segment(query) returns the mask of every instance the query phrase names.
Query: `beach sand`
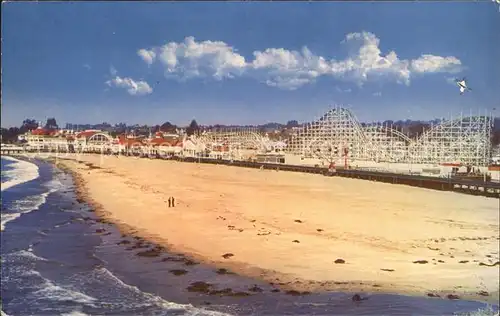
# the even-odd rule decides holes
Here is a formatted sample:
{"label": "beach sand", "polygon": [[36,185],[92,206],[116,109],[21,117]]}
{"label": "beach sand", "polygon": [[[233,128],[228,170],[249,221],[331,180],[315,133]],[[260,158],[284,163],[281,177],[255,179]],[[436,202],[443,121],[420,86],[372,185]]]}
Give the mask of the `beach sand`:
{"label": "beach sand", "polygon": [[[119,225],[124,233],[137,235],[209,264],[272,283],[286,290],[315,291],[379,292],[413,295],[456,295],[462,299],[479,300],[499,304],[499,200],[475,196],[360,180],[297,173],[170,161],[94,155],[66,155],[57,162],[75,173],[81,197],[93,205],[101,216]],[[176,207],[168,207],[169,196],[175,197]]]}

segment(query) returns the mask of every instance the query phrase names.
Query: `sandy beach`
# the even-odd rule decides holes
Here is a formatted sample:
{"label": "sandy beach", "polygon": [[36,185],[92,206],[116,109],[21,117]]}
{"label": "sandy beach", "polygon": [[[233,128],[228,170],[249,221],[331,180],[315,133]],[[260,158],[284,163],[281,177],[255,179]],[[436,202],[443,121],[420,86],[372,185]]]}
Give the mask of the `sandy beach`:
{"label": "sandy beach", "polygon": [[[286,172],[124,157],[89,155],[65,155],[58,163],[75,173],[82,198],[93,205],[101,216],[119,225],[124,233],[137,235],[204,262],[278,285],[284,289],[300,291],[358,291],[446,297],[451,294],[466,299],[486,301],[499,304],[499,201],[495,199],[352,179]],[[169,196],[175,197],[176,207],[168,207]]]}

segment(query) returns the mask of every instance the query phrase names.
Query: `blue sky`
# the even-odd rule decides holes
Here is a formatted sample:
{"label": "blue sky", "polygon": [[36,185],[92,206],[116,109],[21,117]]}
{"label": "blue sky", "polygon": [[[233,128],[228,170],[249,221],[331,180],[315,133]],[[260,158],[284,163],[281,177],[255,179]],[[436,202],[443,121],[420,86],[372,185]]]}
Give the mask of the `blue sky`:
{"label": "blue sky", "polygon": [[[319,116],[333,104],[348,104],[361,121],[393,119],[427,119],[465,112],[497,108],[500,115],[500,38],[500,13],[493,2],[420,2],[240,3],[230,2],[196,3],[154,2],[2,3],[3,42],[2,51],[2,126],[17,126],[27,117],[43,120],[54,115],[59,123],[81,123],[116,122],[159,124],[168,121],[182,125],[194,118],[201,124],[227,123],[253,124],[294,119],[308,121]],[[473,91],[462,96],[450,81],[465,75]]]}

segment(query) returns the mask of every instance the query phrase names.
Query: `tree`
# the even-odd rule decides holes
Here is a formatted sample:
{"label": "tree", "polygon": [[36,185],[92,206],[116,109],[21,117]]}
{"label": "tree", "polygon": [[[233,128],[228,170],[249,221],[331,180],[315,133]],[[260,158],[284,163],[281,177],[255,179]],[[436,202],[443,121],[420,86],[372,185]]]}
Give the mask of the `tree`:
{"label": "tree", "polygon": [[23,122],[21,128],[20,126],[20,130],[24,133],[28,131],[33,130],[38,128],[38,123],[36,120],[32,119],[25,119]]}
{"label": "tree", "polygon": [[298,127],[299,125],[298,121],[296,120],[291,120],[287,122],[286,126],[287,128]]}
{"label": "tree", "polygon": [[199,131],[199,127],[198,124],[195,119],[193,119],[190,124],[186,130],[187,135],[190,136],[198,132]]}
{"label": "tree", "polygon": [[8,129],[4,128],[1,128],[1,135],[2,143],[10,143],[17,142],[17,138],[21,133],[19,128],[17,127],[12,127]]}
{"label": "tree", "polygon": [[160,126],[160,130],[164,132],[168,132],[173,133],[176,131],[177,127],[169,122],[165,122]]}
{"label": "tree", "polygon": [[45,129],[58,129],[58,126],[55,118],[48,118],[46,123],[45,125]]}

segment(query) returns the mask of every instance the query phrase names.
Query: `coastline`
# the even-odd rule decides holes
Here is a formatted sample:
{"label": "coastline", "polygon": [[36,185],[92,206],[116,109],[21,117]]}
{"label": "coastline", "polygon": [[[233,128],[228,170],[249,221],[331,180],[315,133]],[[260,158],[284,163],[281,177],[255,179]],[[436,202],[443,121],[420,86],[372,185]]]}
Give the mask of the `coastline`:
{"label": "coastline", "polygon": [[[192,260],[209,264],[219,268],[223,268],[245,276],[265,281],[271,285],[293,295],[306,294],[310,292],[321,292],[332,291],[353,293],[358,292],[400,294],[414,296],[438,296],[445,298],[449,295],[456,295],[461,299],[465,299],[498,304],[498,291],[493,290],[495,287],[495,281],[488,283],[490,284],[477,286],[476,282],[468,282],[465,285],[464,278],[456,281],[447,280],[441,284],[439,280],[428,280],[420,282],[420,286],[406,284],[401,280],[405,275],[390,279],[386,277],[396,271],[399,271],[403,264],[391,257],[390,264],[382,263],[375,276],[379,277],[372,280],[367,280],[366,275],[358,280],[353,275],[355,276],[357,267],[349,269],[340,269],[340,267],[348,267],[350,264],[350,258],[343,259],[339,257],[345,263],[338,264],[334,263],[335,258],[329,262],[332,268],[339,271],[333,274],[336,278],[332,280],[331,273],[323,278],[321,271],[317,272],[306,271],[306,273],[291,273],[286,269],[283,271],[255,265],[255,261],[245,260],[242,261],[222,258],[216,259],[223,254],[220,250],[216,255],[214,250],[204,251],[193,248],[193,242],[185,244],[179,242],[169,234],[169,230],[163,235],[144,227],[141,227],[142,223],[138,220],[132,223],[122,218],[105,205],[110,203],[103,198],[103,194],[96,194],[95,183],[91,183],[92,179],[99,173],[100,181],[110,181],[109,177],[113,177],[114,181],[118,178],[126,179],[119,172],[124,170],[113,169],[110,163],[104,163],[103,158],[95,155],[88,155],[77,158],[73,157],[68,160],[60,158],[58,162],[53,159],[47,159],[51,162],[57,165],[57,167],[73,175],[79,198],[93,207],[97,216],[108,222],[115,224],[123,235],[134,236],[165,247],[171,252],[181,253]],[[275,228],[276,233],[266,232],[256,229],[255,230],[260,237],[249,237],[249,242],[243,247],[248,247],[247,251],[250,251],[254,256],[258,256],[261,250],[259,244],[269,242],[270,238],[280,238],[280,235],[297,236],[294,241],[300,241],[296,243],[288,241],[290,246],[284,249],[275,249],[281,252],[282,256],[278,258],[283,262],[287,256],[294,258],[306,252],[294,246],[299,246],[305,240],[311,242],[315,242],[310,233],[288,231],[294,229],[290,226],[282,227],[268,223],[267,228]],[[158,187],[151,186],[145,189],[147,185],[143,181],[142,186],[128,179],[127,183],[122,183],[123,187],[117,188],[115,192],[125,190],[127,186],[133,186],[126,192],[135,192],[138,199],[151,197],[151,193],[163,196],[162,192],[158,192]],[[224,226],[227,226],[237,234],[251,229],[250,224],[243,228],[239,228],[235,225],[225,225],[227,211],[216,210],[216,214],[223,214],[218,216],[216,220]],[[174,214],[169,210],[170,219],[176,218],[174,223],[167,228],[173,229],[184,221],[193,219],[190,214]],[[295,220],[291,225],[295,227],[306,226],[301,224],[308,223],[308,216],[302,213],[298,214],[288,214],[292,220],[293,216],[303,218]],[[384,245],[379,245],[379,251],[384,249],[390,251],[401,251],[399,257],[410,257],[407,248],[403,251],[396,249],[390,249],[397,247],[397,243],[392,245],[388,244]],[[426,266],[436,265],[437,258],[427,259],[425,264],[417,263],[412,263],[416,270]],[[469,273],[454,266],[446,271],[441,271],[437,274],[428,273],[427,275],[432,275],[437,276],[443,273],[455,272],[455,274]],[[456,240],[460,243],[468,247],[476,243],[476,238],[470,240],[469,238]],[[347,246],[354,248],[357,247],[356,252],[362,252],[371,251],[370,247],[358,247],[353,243]],[[490,233],[490,236],[482,237],[478,237],[481,241],[483,238],[487,242],[497,243]],[[339,242],[346,243],[346,240],[338,241],[339,235],[333,238],[329,238],[333,243],[337,242],[337,247],[342,248]],[[481,266],[482,269],[492,275],[492,271],[499,270],[494,267]],[[214,222],[210,223],[206,222],[207,227],[214,228],[213,234],[221,234],[221,232],[215,229]],[[190,205],[181,199],[180,203],[184,213]],[[488,254],[494,262],[498,261],[498,245],[496,249],[496,258],[493,254]],[[187,233],[177,232],[177,236],[189,235],[189,233],[196,234],[191,228]],[[384,252],[377,253],[372,251],[370,254],[372,260]],[[218,169],[223,168],[237,168],[233,167],[208,166],[208,168]],[[410,268],[408,271],[418,278],[418,272]],[[492,232],[498,234],[498,226],[492,225]],[[241,219],[237,220],[232,219],[231,223],[243,224]],[[431,246],[433,242],[436,245],[445,241],[440,240],[436,241],[430,240]],[[120,161],[128,158],[129,162],[133,162],[134,158],[119,157]],[[199,244],[200,237],[206,237],[206,234],[201,234],[195,238]],[[320,232],[318,227],[317,232],[312,235],[324,235],[323,230]],[[198,166],[191,166],[191,168],[203,169],[202,172],[208,169]],[[433,247],[424,246],[430,250],[429,253],[436,252]],[[235,250],[234,259],[239,259],[240,255]],[[220,236],[221,241],[229,236],[224,234]],[[305,274],[314,276],[310,278],[300,277]],[[303,260],[295,260],[290,264],[299,263]],[[477,266],[471,270],[473,274],[477,271]],[[450,283],[455,283],[456,287],[449,287]],[[233,250],[229,249],[225,254],[230,254]],[[265,221],[259,221],[256,223],[266,224]],[[353,253],[343,249],[343,253]],[[82,163],[75,162],[75,160],[81,159]],[[258,169],[250,172],[259,173]],[[116,198],[121,199],[119,192]],[[447,254],[453,259],[456,256]],[[304,260],[315,260],[311,257]],[[141,160],[141,164],[145,164],[145,160]],[[277,246],[284,247],[280,242]],[[366,259],[362,258],[356,258],[359,260],[364,259],[366,264]],[[112,159],[117,159],[106,157],[105,160]],[[257,220],[250,220],[252,224]],[[467,256],[467,254],[462,253],[461,256]],[[109,182],[104,183],[109,187]],[[316,247],[324,247],[324,245],[320,245]],[[467,266],[463,264],[459,265],[463,267]],[[414,246],[421,248],[422,245]],[[100,188],[104,187],[102,182]],[[387,278],[390,281],[383,281]],[[172,164],[182,164],[174,162]],[[272,218],[266,221],[272,221]],[[391,265],[386,268],[385,265]],[[197,212],[194,216],[199,215]],[[286,185],[284,181],[282,185]],[[399,264],[397,268],[394,267]]]}

